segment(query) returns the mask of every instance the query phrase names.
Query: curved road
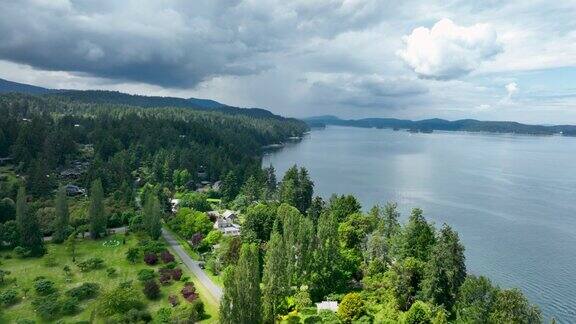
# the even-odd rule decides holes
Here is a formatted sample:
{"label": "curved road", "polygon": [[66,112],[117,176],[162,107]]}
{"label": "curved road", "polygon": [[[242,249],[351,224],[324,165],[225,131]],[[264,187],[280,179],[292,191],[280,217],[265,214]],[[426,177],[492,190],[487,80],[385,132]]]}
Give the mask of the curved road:
{"label": "curved road", "polygon": [[211,296],[215,301],[218,304],[222,296],[222,289],[218,286],[212,282],[212,281],[199,266],[199,262],[192,259],[187,253],[177,240],[173,236],[173,235],[163,228],[162,233],[163,238],[167,241],[169,245],[180,258],[183,262],[198,279],[203,286],[206,287]]}

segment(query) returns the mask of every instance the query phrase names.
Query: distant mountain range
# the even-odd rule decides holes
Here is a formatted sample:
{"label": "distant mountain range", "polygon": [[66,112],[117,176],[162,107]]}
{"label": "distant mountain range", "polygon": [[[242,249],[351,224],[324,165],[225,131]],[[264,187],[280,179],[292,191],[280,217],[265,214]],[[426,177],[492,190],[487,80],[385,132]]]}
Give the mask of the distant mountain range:
{"label": "distant mountain range", "polygon": [[53,89],[46,88],[0,79],[0,94],[15,93],[21,93],[33,95],[48,96],[56,96],[70,100],[89,103],[101,103],[123,105],[146,107],[168,107],[187,108],[206,111],[215,111],[228,114],[241,115],[246,115],[251,117],[268,118],[281,118],[281,116],[276,115],[267,110],[259,108],[242,108],[226,105],[213,100],[206,99],[192,98],[163,97],[155,96],[132,95],[116,91],[98,90],[75,90]]}
{"label": "distant mountain range", "polygon": [[554,125],[550,126],[538,125],[531,125],[507,121],[482,121],[471,119],[467,119],[452,121],[441,119],[429,119],[416,121],[391,118],[368,118],[353,120],[345,120],[334,116],[326,115],[307,118],[303,120],[311,127],[323,127],[327,125],[333,125],[357,127],[370,128],[389,128],[397,130],[407,130],[411,132],[416,132],[429,133],[436,130],[447,131],[481,132],[500,133],[507,133],[537,135],[550,135],[559,134],[567,136],[576,136],[576,126],[570,125]]}
{"label": "distant mountain range", "polygon": [[53,90],[31,85],[19,83],[2,79],[0,77],[0,94],[13,92],[31,94],[35,95],[40,94],[45,94],[57,91],[58,90]]}

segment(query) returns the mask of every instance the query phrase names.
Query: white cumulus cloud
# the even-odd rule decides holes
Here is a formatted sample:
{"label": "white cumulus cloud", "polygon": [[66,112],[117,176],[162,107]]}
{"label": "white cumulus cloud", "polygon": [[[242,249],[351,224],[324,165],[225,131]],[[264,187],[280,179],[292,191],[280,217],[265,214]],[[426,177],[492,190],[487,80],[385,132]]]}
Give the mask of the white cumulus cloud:
{"label": "white cumulus cloud", "polygon": [[507,91],[507,95],[509,99],[512,98],[513,95],[518,92],[519,89],[517,83],[515,82],[510,82],[512,83],[508,83],[505,87],[506,91]]}
{"label": "white cumulus cloud", "polygon": [[431,28],[419,27],[413,30],[411,34],[405,37],[406,48],[397,54],[421,77],[437,79],[453,79],[465,75],[478,68],[482,62],[492,58],[502,51],[502,46],[498,41],[496,31],[488,24],[477,24],[467,27],[459,26],[449,19],[442,19]]}

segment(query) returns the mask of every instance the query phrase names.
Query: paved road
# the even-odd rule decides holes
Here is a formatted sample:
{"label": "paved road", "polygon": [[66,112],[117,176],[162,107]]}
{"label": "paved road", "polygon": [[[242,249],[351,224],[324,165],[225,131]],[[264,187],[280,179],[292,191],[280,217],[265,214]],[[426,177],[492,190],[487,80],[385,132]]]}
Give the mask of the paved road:
{"label": "paved road", "polygon": [[162,235],[169,245],[174,251],[180,257],[183,262],[192,272],[199,280],[202,285],[207,288],[208,292],[212,295],[210,297],[214,299],[218,304],[222,296],[222,289],[213,282],[199,266],[199,262],[192,259],[187,253],[177,240],[166,230],[162,228]]}

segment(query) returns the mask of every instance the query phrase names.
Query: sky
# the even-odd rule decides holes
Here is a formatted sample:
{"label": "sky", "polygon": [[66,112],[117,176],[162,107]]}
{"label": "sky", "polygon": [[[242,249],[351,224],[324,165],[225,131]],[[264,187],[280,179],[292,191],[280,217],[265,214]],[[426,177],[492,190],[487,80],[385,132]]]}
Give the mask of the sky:
{"label": "sky", "polygon": [[0,78],[52,88],[69,89],[106,89],[138,94],[206,98],[241,107],[261,107],[286,116],[302,117],[331,114],[344,118],[380,117],[509,120],[542,124],[576,124],[576,1],[510,0],[456,1],[320,0],[124,0],[0,0]]}

